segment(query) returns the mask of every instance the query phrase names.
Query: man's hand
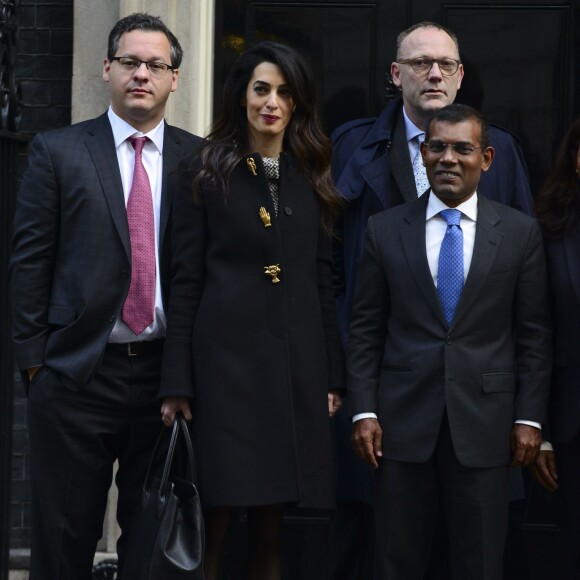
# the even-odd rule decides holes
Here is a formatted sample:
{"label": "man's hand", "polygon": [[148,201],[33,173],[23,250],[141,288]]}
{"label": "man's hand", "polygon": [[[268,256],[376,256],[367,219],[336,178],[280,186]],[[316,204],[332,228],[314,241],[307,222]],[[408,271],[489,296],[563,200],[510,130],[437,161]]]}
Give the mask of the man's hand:
{"label": "man's hand", "polygon": [[366,418],[356,421],[353,425],[352,434],[351,438],[354,450],[359,457],[374,468],[378,468],[377,457],[382,457],[382,430],[377,419],[371,418]]}
{"label": "man's hand", "polygon": [[528,467],[533,464],[539,452],[542,439],[541,434],[541,430],[525,424],[517,423],[513,425],[510,437],[512,456],[510,467],[516,467],[521,466]]}
{"label": "man's hand", "polygon": [[332,417],[336,414],[342,405],[342,400],[340,395],[338,391],[330,391],[328,394],[328,408],[329,416]]}
{"label": "man's hand", "polygon": [[553,450],[541,450],[538,455],[535,462],[530,467],[531,474],[538,483],[548,490],[553,492],[558,489],[557,479],[558,479],[556,464],[555,454]]}
{"label": "man's hand", "polygon": [[186,421],[191,421],[192,417],[189,401],[189,399],[185,397],[169,397],[164,399],[161,408],[161,417],[164,424],[169,427],[172,426],[175,420],[175,416],[177,412],[181,412]]}

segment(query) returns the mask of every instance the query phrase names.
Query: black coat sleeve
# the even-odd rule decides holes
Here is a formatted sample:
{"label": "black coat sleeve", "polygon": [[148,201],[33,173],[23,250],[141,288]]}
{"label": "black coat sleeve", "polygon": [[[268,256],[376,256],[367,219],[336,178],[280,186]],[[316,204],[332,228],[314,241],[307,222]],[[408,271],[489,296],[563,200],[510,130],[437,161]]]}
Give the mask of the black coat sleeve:
{"label": "black coat sleeve", "polygon": [[191,158],[186,158],[181,164],[173,180],[175,191],[172,215],[170,283],[170,297],[167,318],[167,335],[164,350],[162,369],[162,375],[159,398],[174,396],[194,397],[193,378],[192,333],[203,289],[205,276],[205,255],[207,224],[206,211],[201,193],[194,198],[192,183],[196,173],[192,168],[195,161]]}

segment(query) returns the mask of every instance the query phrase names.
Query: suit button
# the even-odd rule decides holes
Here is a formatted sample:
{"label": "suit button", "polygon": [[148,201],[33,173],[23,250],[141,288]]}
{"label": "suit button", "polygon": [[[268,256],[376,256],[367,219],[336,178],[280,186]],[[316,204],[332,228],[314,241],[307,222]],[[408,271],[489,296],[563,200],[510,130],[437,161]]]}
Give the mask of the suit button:
{"label": "suit button", "polygon": [[109,317],[109,322],[111,322],[111,323],[115,321],[115,316],[113,315]]}
{"label": "suit button", "polygon": [[445,341],[446,344],[451,344],[452,342],[452,340],[451,335],[447,335]]}
{"label": "suit button", "polygon": [[285,206],[284,211],[287,216],[291,216],[292,214],[293,213],[291,208],[290,207],[286,207]]}

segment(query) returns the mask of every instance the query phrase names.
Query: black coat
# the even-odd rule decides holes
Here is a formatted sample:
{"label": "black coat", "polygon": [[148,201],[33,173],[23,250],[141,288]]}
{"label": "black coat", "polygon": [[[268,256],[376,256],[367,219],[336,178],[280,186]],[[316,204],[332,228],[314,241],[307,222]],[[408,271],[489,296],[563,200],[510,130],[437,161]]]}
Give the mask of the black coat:
{"label": "black coat", "polygon": [[[193,426],[198,458],[202,502],[207,506],[263,505],[279,503],[296,503],[302,506],[328,508],[333,506],[332,462],[327,401],[328,389],[343,389],[343,358],[336,322],[331,277],[330,239],[320,231],[320,206],[311,185],[284,154],[280,166],[280,212],[276,218],[260,155],[252,154],[237,164],[229,179],[229,192],[203,191],[194,202],[191,185],[196,171],[189,169],[181,173],[175,201],[172,246],[173,253],[171,295],[161,392],[162,396],[186,396],[193,399]],[[280,266],[279,283],[265,273],[266,266]],[[259,215],[262,207],[270,213],[272,227],[266,227]],[[256,164],[256,176],[248,164],[250,156]]]}
{"label": "black coat", "polygon": [[576,227],[571,235],[557,240],[548,239],[545,243],[549,277],[552,294],[552,310],[554,318],[554,363],[550,395],[549,432],[550,440],[557,443],[568,443],[580,432],[580,388],[579,384],[580,364],[580,227]]}

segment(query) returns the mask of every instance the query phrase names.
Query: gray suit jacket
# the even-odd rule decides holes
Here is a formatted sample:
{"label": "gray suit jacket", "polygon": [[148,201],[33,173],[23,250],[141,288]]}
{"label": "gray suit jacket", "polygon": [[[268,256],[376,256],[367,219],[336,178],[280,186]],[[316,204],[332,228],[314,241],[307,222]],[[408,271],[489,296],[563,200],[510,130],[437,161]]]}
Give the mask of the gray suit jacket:
{"label": "gray suit jacket", "polygon": [[[110,333],[121,311],[130,283],[130,240],[120,172],[110,122],[105,114],[95,119],[37,135],[30,145],[28,167],[24,175],[17,203],[14,224],[13,252],[10,264],[14,330],[13,334],[17,364],[21,370],[43,364],[57,371],[70,386],[78,388],[88,383],[102,355]],[[164,139],[162,195],[159,235],[162,288],[166,299],[168,256],[165,240],[170,214],[172,189],[169,184],[169,176],[177,161],[198,146],[199,138],[177,128],[166,125]]]}
{"label": "gray suit jacket", "polygon": [[456,454],[461,463],[470,467],[491,467],[505,465],[510,461],[510,432],[515,418],[545,422],[551,359],[551,328],[548,304],[545,262],[540,231],[536,221],[515,210],[479,196],[475,244],[469,274],[451,327],[447,326],[428,266],[425,243],[425,213],[429,195],[424,195],[415,202],[372,216],[369,221],[364,251],[360,266],[349,338],[348,388],[353,413],[376,412],[383,430],[383,454],[397,461],[422,462],[429,458],[434,449],[443,415],[446,408]]}

